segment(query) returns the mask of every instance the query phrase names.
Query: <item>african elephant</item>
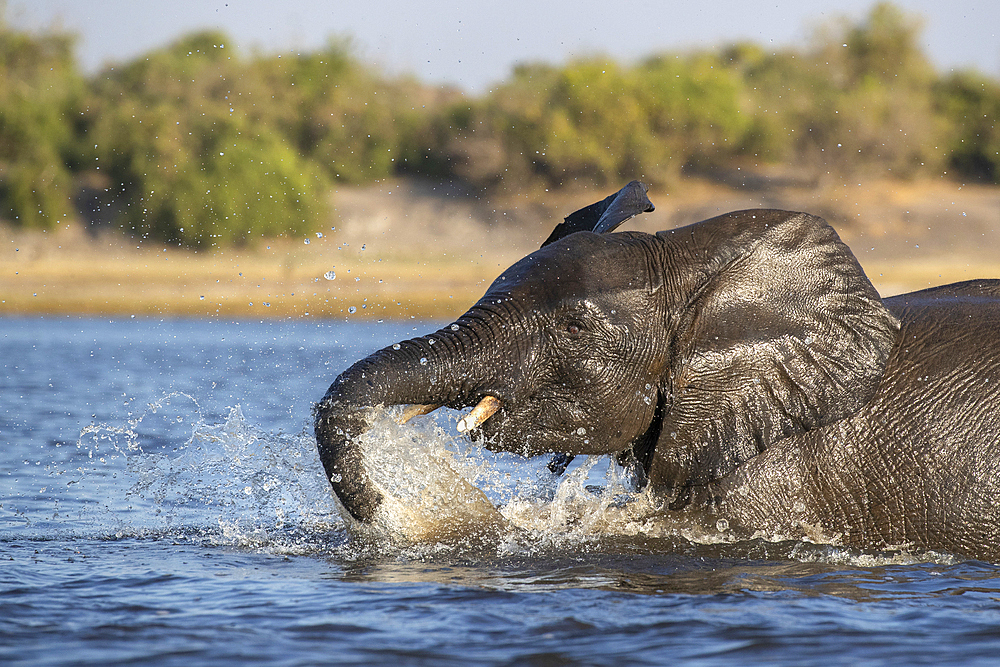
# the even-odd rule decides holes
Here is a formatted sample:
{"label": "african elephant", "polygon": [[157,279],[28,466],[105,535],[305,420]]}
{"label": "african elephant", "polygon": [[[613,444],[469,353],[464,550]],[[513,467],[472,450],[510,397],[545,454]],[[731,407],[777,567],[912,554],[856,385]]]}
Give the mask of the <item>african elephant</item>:
{"label": "african elephant", "polygon": [[824,220],[809,214],[768,209],[739,211],[657,234],[612,231],[624,220],[652,208],[643,185],[634,181],[615,195],[568,216],[541,248],[508,268],[464,315],[439,331],[379,350],[341,373],[314,411],[319,456],[337,496],[354,519],[371,522],[383,497],[368,478],[353,438],[370,427],[374,406],[411,404],[419,414],[442,405],[457,409],[476,406],[458,425],[489,448],[529,455],[558,453],[550,467],[557,471],[575,454],[613,454],[636,463],[650,485],[672,499],[663,512],[694,512],[711,525],[726,525],[738,535],[788,535],[816,529],[846,545],[867,548],[907,545],[990,559],[1000,556],[1000,280],[975,280],[882,299],[847,246]]}

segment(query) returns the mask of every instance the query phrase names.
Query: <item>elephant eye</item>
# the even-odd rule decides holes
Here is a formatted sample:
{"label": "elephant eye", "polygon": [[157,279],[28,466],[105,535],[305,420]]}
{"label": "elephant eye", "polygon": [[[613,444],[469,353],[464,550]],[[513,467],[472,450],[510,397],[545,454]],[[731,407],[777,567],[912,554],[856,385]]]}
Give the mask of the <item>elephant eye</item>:
{"label": "elephant eye", "polygon": [[567,333],[574,336],[579,335],[582,329],[581,325],[577,322],[571,322],[567,324],[566,329]]}

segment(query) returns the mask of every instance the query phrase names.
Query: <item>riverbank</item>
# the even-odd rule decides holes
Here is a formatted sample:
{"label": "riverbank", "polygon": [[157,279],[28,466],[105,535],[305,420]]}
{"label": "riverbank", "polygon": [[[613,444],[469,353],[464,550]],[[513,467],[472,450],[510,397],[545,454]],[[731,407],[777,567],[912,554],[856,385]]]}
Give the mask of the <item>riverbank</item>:
{"label": "riverbank", "polygon": [[[0,315],[57,314],[266,318],[283,317],[450,318],[462,313],[503,269],[536,247],[563,215],[608,193],[582,190],[554,194],[538,193],[486,200],[456,186],[402,179],[365,187],[341,188],[334,194],[335,214],[310,238],[275,238],[247,248],[190,250],[132,239],[109,230],[94,233],[73,222],[49,232],[29,232],[0,226]],[[626,228],[653,231],[674,227],[740,208],[769,207],[808,211],[827,218],[850,246],[883,296],[974,277],[1000,277],[1000,188],[957,184],[946,180],[825,185],[802,184],[781,174],[740,175],[738,171],[715,179],[687,178],[665,192],[649,192],[657,211],[629,222]]]}

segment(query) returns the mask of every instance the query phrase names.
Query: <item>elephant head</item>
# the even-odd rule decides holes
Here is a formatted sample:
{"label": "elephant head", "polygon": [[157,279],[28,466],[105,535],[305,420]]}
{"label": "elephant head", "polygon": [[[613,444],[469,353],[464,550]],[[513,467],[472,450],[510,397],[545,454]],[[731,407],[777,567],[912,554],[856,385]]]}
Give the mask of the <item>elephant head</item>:
{"label": "elephant head", "polygon": [[651,484],[680,491],[717,480],[782,438],[841,420],[871,400],[900,329],[848,248],[822,219],[805,214],[773,210],[739,211],[655,235],[633,232],[611,233],[623,220],[652,209],[642,185],[635,181],[615,195],[570,215],[538,250],[508,268],[464,315],[439,331],[387,347],[354,364],[338,377],[316,409],[316,432],[321,460],[342,505],[358,520],[371,521],[382,497],[367,477],[355,438],[367,429],[377,406],[412,404],[418,414],[442,405],[457,409],[476,406],[458,425],[490,449],[524,454],[634,454]]}

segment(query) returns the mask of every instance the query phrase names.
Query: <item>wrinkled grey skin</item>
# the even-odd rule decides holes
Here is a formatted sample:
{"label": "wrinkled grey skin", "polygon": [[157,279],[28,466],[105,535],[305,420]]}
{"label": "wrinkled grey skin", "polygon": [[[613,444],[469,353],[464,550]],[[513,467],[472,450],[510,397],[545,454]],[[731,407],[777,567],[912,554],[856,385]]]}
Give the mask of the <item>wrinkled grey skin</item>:
{"label": "wrinkled grey skin", "polygon": [[[737,535],[792,534],[817,530],[850,546],[873,548],[906,544],[998,561],[1000,550],[1000,280],[975,280],[882,300],[847,247],[820,217],[777,210],[739,211],[659,234],[573,232],[610,206],[608,199],[569,217],[544,246],[507,269],[471,309],[443,330],[375,352],[340,375],[315,410],[319,455],[339,499],[356,520],[370,521],[382,498],[365,473],[354,437],[368,429],[374,405],[441,404],[457,409],[475,405],[488,394],[501,400],[501,408],[472,433],[490,449],[521,453],[618,454],[623,461],[634,457],[652,486],[673,500],[666,512],[683,510],[713,525],[722,518]],[[621,219],[644,210],[633,182]]]}

